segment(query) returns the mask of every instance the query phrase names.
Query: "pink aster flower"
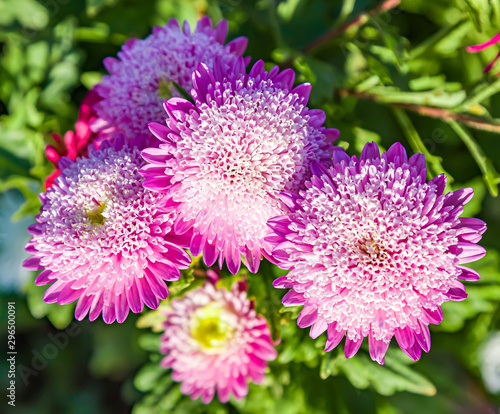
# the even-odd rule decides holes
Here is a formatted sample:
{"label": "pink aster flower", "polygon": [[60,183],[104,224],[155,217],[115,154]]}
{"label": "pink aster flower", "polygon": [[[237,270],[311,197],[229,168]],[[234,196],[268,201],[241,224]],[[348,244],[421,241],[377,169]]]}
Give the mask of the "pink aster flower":
{"label": "pink aster flower", "polygon": [[213,399],[216,389],[220,402],[227,402],[232,393],[239,400],[248,394],[248,382],[261,383],[264,378],[264,373],[267,368],[267,361],[274,360],[277,355],[270,336],[270,332],[266,319],[256,315],[253,302],[247,298],[244,283],[234,284],[231,292],[223,288],[217,290],[212,283],[207,281],[203,286],[187,293],[183,298],[171,300],[171,308],[166,311],[167,318],[160,348],[161,352],[167,355],[160,364],[166,368],[172,368],[172,377],[175,381],[182,382],[181,392],[196,400],[200,395],[203,403],[208,403]]}
{"label": "pink aster flower", "polygon": [[484,221],[473,218],[459,218],[464,206],[472,197],[474,191],[469,188],[443,194],[447,177],[440,175],[426,183],[425,157],[417,153],[408,160],[404,147],[397,143],[381,156],[375,142],[365,145],[359,160],[355,155],[351,158],[343,151],[335,151],[331,169],[317,162],[311,165],[313,175],[305,190],[298,194],[284,193],[281,197],[289,209],[289,214],[274,218],[268,222],[275,233],[267,239],[274,244],[273,254],[282,269],[291,269],[287,275],[275,280],[274,287],[291,289],[282,300],[285,306],[305,305],[297,321],[299,327],[311,327],[310,336],[315,338],[327,330],[326,352],[336,347],[345,336],[345,357],[351,358],[360,348],[363,338],[367,336],[371,358],[381,364],[393,335],[405,353],[415,360],[420,359],[421,349],[428,353],[431,344],[428,324],[439,324],[442,319],[441,305],[448,300],[463,300],[467,296],[464,286],[458,279],[470,281],[479,279],[477,272],[461,265],[484,257],[485,249],[477,244],[486,228]]}
{"label": "pink aster flower", "polygon": [[166,26],[158,26],[153,29],[152,34],[143,40],[135,39],[128,40],[118,54],[118,59],[109,57],[104,60],[104,64],[110,75],[104,76],[102,82],[96,86],[96,90],[104,99],[94,106],[100,119],[94,123],[93,128],[99,130],[106,128],[115,127],[129,139],[142,135],[149,136],[148,123],[154,121],[163,123],[165,116],[162,106],[163,100],[178,94],[172,83],[173,80],[188,91],[192,88],[191,75],[199,61],[211,65],[217,56],[225,62],[230,62],[243,53],[248,40],[242,36],[224,45],[228,27],[227,20],[221,20],[213,30],[210,17],[205,16],[198,21],[195,31],[191,33],[189,25],[186,21],[182,30],[176,20],[172,19]]}
{"label": "pink aster flower", "polygon": [[190,261],[189,255],[181,248],[186,246],[186,235],[178,236],[171,231],[176,214],[160,212],[155,206],[160,196],[143,188],[142,179],[138,171],[143,163],[139,148],[133,142],[125,146],[123,137],[117,137],[114,143],[104,142],[98,151],[91,145],[88,158],[81,157],[74,161],[64,156],[59,160],[60,175],[53,186],[45,193],[40,194],[42,207],[36,223],[27,229],[34,236],[25,249],[34,256],[24,261],[24,267],[31,270],[43,270],[36,279],[37,286],[54,282],[45,292],[44,301],[50,303],[68,304],[78,299],[75,315],[79,321],[89,313],[90,320],[96,319],[101,312],[106,323],[123,322],[131,309],[134,313],[141,312],[145,304],[152,308],[158,307],[159,300],[167,297],[168,289],[163,280],[177,280],[180,275],[179,269],[188,268]]}
{"label": "pink aster flower", "polygon": [[90,128],[91,123],[96,119],[96,113],[92,108],[94,104],[101,100],[100,96],[93,90],[89,90],[82,102],[79,110],[78,119],[75,124],[75,131],[67,131],[62,139],[59,134],[54,133],[52,136],[55,145],[48,145],[45,152],[48,160],[54,165],[55,169],[46,179],[44,184],[45,190],[51,187],[61,172],[58,166],[58,163],[61,157],[65,156],[73,160],[80,156],[87,156],[87,146],[92,142],[98,149],[103,133],[93,133]]}
{"label": "pink aster flower", "polygon": [[[472,53],[476,53],[484,50],[500,42],[500,32],[486,42],[476,45],[466,47],[467,52]],[[494,66],[500,57],[500,50],[491,63],[487,65],[483,71],[485,73],[489,72]],[[498,75],[500,74],[500,72],[496,74]]]}
{"label": "pink aster flower", "polygon": [[246,256],[246,264],[251,272],[257,272],[262,254],[269,256],[271,246],[263,239],[269,232],[266,223],[269,218],[283,213],[283,208],[277,196],[284,190],[296,190],[302,186],[307,176],[309,163],[316,158],[327,162],[333,150],[332,142],[338,137],[338,130],[324,128],[325,114],[320,110],[309,110],[306,105],[311,88],[311,84],[302,84],[293,89],[294,73],[290,68],[280,73],[277,65],[269,73],[264,71],[264,61],[258,61],[247,75],[243,58],[239,58],[232,67],[227,67],[216,61],[213,72],[201,63],[193,75],[195,105],[181,98],[172,98],[164,104],[168,115],[167,126],[151,124],[151,131],[163,142],[160,147],[143,151],[144,158],[151,163],[140,170],[146,178],[144,185],[152,190],[165,192],[164,207],[179,211],[174,228],[179,234],[193,227],[194,233],[190,247],[193,256],[203,252],[205,263],[210,266],[218,259],[221,267],[225,259],[230,272],[235,273],[239,270],[242,255]]}

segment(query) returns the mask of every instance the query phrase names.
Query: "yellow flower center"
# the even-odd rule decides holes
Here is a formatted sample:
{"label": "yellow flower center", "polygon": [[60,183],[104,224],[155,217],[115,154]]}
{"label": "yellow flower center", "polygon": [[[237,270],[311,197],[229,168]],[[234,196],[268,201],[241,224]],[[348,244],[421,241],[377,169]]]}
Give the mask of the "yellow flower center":
{"label": "yellow flower center", "polygon": [[233,336],[235,329],[231,320],[234,315],[226,310],[219,303],[211,303],[196,310],[190,323],[192,338],[198,342],[205,351],[216,351],[222,349],[230,341]]}
{"label": "yellow flower center", "polygon": [[101,201],[96,210],[97,211],[89,211],[88,213],[88,217],[92,224],[96,225],[100,225],[104,224],[105,220],[106,220],[102,213],[105,209],[106,208],[106,204],[102,202]]}

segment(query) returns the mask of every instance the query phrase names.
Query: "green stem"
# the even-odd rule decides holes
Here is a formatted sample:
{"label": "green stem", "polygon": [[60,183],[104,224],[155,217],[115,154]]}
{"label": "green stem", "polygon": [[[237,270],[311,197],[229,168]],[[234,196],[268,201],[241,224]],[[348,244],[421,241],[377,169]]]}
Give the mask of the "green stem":
{"label": "green stem", "polygon": [[485,87],[480,90],[475,94],[468,98],[461,104],[456,108],[455,107],[454,111],[459,112],[467,109],[473,106],[482,102],[486,99],[498,92],[500,92],[500,77],[497,80]]}
{"label": "green stem", "polygon": [[447,185],[447,191],[451,191],[450,183],[453,179],[444,169],[441,163],[441,159],[431,154],[426,147],[406,112],[402,108],[392,107],[393,112],[405,135],[405,136],[414,152],[420,152],[426,157],[428,168],[427,174],[430,180],[435,176],[444,173],[449,179]]}
{"label": "green stem", "polygon": [[495,169],[491,160],[487,158],[481,148],[469,132],[454,120],[448,120],[447,122],[462,140],[469,150],[483,174],[483,178],[491,195],[495,198],[498,194],[497,181],[499,176]]}

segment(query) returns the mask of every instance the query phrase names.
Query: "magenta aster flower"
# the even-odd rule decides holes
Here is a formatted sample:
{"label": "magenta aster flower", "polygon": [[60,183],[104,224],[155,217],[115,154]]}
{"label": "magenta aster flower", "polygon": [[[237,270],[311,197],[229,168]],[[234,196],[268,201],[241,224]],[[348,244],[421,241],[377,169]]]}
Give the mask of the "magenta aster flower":
{"label": "magenta aster flower", "polygon": [[228,27],[227,21],[221,20],[213,30],[211,19],[205,16],[198,22],[195,32],[191,33],[189,25],[186,21],[182,31],[176,19],[172,19],[167,25],[155,27],[150,36],[143,40],[133,39],[127,41],[118,54],[118,59],[109,57],[104,60],[104,64],[111,76],[104,76],[102,82],[94,88],[103,99],[94,106],[100,119],[92,125],[95,130],[107,129],[111,126],[115,127],[127,137],[131,138],[143,135],[149,136],[148,123],[154,121],[163,123],[165,116],[162,106],[163,100],[178,94],[171,81],[175,81],[188,91],[192,88],[191,75],[199,61],[211,65],[216,57],[226,62],[230,62],[243,53],[246,47],[247,39],[243,37],[235,39],[226,45],[224,43]]}
{"label": "magenta aster flower", "polygon": [[125,146],[123,137],[118,137],[113,145],[108,142],[102,143],[98,151],[91,144],[88,158],[79,158],[75,161],[63,156],[58,163],[62,173],[56,180],[56,185],[40,196],[42,207],[36,223],[27,229],[34,237],[26,247],[27,251],[35,256],[24,261],[24,267],[33,270],[43,270],[34,282],[39,286],[53,282],[44,295],[44,300],[49,303],[67,304],[79,299],[74,316],[81,321],[90,311],[90,320],[94,320],[102,312],[105,323],[123,322],[131,309],[134,313],[141,312],[145,304],[152,308],[158,307],[159,300],[167,297],[168,289],[163,280],[177,280],[180,275],[179,269],[187,268],[190,263],[189,255],[182,249],[190,239],[171,232],[175,214],[161,212],[156,207],[159,195],[143,188],[139,168],[143,163],[139,148],[132,143]]}
{"label": "magenta aster flower", "polygon": [[333,147],[331,143],[338,137],[338,130],[324,128],[325,113],[320,110],[309,110],[306,106],[311,88],[310,84],[303,84],[293,89],[294,72],[290,69],[280,72],[276,66],[269,73],[264,71],[264,61],[258,61],[247,75],[243,58],[239,58],[231,68],[216,61],[213,72],[201,63],[193,75],[195,105],[183,99],[173,98],[164,104],[169,117],[166,127],[159,124],[150,124],[151,131],[163,142],[160,147],[143,151],[144,158],[151,163],[140,170],[146,178],[144,185],[152,190],[166,192],[164,206],[180,212],[174,227],[179,234],[193,227],[194,233],[190,247],[193,256],[203,252],[205,263],[210,267],[218,258],[220,267],[225,259],[230,272],[237,273],[241,263],[240,254],[245,255],[247,268],[254,273],[258,270],[262,254],[269,256],[271,246],[263,239],[269,232],[266,223],[268,219],[282,213],[282,206],[277,196],[284,190],[298,190],[306,180],[309,163],[315,159],[326,161],[330,158]]}
{"label": "magenta aster flower", "polygon": [[[500,42],[500,32],[486,42],[476,45],[466,47],[467,52],[472,53],[477,53],[495,45]],[[491,63],[487,65],[483,71],[485,73],[489,72],[493,68],[500,57],[500,50]],[[498,74],[496,75],[500,75],[500,71]]]}
{"label": "magenta aster flower", "polygon": [[370,356],[381,364],[393,335],[405,353],[415,360],[420,358],[421,348],[428,353],[431,344],[428,324],[440,324],[442,318],[441,303],[451,300],[464,300],[467,295],[460,280],[477,280],[480,276],[473,270],[461,265],[484,257],[485,249],[476,245],[486,228],[484,221],[473,218],[459,218],[464,206],[472,197],[474,191],[469,188],[443,194],[447,177],[440,175],[426,183],[425,157],[417,153],[408,160],[404,149],[398,142],[381,156],[375,142],[365,145],[359,160],[355,155],[351,158],[343,151],[334,151],[334,165],[328,169],[320,163],[312,163],[312,179],[306,183],[307,189],[297,194],[285,193],[281,196],[290,213],[268,221],[275,234],[267,238],[274,246],[273,254],[282,269],[291,269],[287,275],[275,280],[274,287],[291,289],[283,299],[284,306],[305,305],[297,321],[299,327],[311,327],[310,336],[315,338],[326,330],[328,337],[325,350],[330,352],[346,335],[345,356],[349,359],[359,350],[364,337],[368,337]]}
{"label": "magenta aster flower", "polygon": [[243,283],[233,285],[232,290],[216,289],[212,283],[207,281],[203,286],[187,293],[183,298],[171,300],[171,308],[166,311],[167,320],[164,324],[165,330],[160,348],[161,352],[167,355],[160,364],[166,368],[172,368],[172,377],[175,381],[182,382],[181,392],[195,399],[201,396],[203,402],[208,403],[212,400],[216,391],[221,402],[227,402],[232,393],[239,400],[248,394],[248,382],[261,383],[264,378],[264,373],[267,368],[267,361],[274,360],[277,355],[270,336],[270,332],[266,319],[256,315],[253,302],[248,299]]}

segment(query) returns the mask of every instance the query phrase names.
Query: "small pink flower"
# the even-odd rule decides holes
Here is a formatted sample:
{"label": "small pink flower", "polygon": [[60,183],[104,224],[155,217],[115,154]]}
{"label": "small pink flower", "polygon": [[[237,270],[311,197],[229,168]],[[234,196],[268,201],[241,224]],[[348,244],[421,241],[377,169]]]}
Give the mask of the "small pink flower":
{"label": "small pink flower", "polygon": [[100,101],[101,97],[93,90],[89,90],[82,102],[79,110],[78,119],[75,124],[75,131],[67,131],[62,139],[59,134],[54,133],[52,136],[55,145],[48,145],[45,152],[48,160],[54,165],[55,169],[46,179],[43,187],[47,189],[51,187],[61,172],[58,166],[58,163],[61,157],[65,156],[73,160],[80,156],[87,156],[87,146],[92,142],[98,149],[100,142],[101,133],[95,133],[91,131],[90,126],[92,122],[96,119],[96,114],[93,109],[93,105]]}
{"label": "small pink flower", "polygon": [[282,269],[291,269],[288,274],[275,280],[274,287],[291,289],[282,300],[285,306],[305,305],[296,322],[300,328],[311,327],[310,336],[315,338],[327,330],[326,351],[333,350],[345,336],[345,357],[350,358],[357,352],[366,336],[372,359],[382,364],[391,339],[394,335],[402,350],[415,361],[421,357],[421,349],[428,353],[431,345],[429,324],[439,324],[442,319],[441,305],[448,300],[464,300],[467,296],[464,285],[457,279],[471,281],[479,279],[478,273],[461,265],[483,258],[486,249],[477,245],[487,227],[483,221],[473,218],[459,218],[465,204],[472,198],[473,190],[469,188],[443,194],[447,177],[440,175],[426,183],[425,156],[416,153],[409,160],[404,149],[398,142],[381,155],[376,143],[368,143],[364,148],[359,159],[355,155],[351,158],[342,150],[334,151],[333,167],[328,168],[314,161],[311,166],[313,177],[299,194],[283,193],[281,197],[288,207],[288,214],[271,219],[268,224],[276,233],[266,239],[274,245],[273,255]]}
{"label": "small pink flower", "polygon": [[295,73],[290,69],[279,72],[277,65],[268,72],[264,70],[264,61],[258,61],[247,75],[244,58],[238,58],[232,67],[216,61],[213,70],[201,63],[193,75],[193,95],[195,103],[179,98],[172,98],[164,104],[168,114],[167,125],[152,123],[150,129],[162,143],[156,148],[143,150],[143,157],[150,163],[141,170],[146,179],[144,185],[149,189],[165,193],[162,208],[176,210],[179,214],[174,229],[180,233],[192,228],[194,234],[190,244],[191,253],[196,256],[202,252],[205,263],[210,267],[218,258],[219,266],[226,262],[230,273],[237,274],[241,263],[241,255],[245,255],[247,268],[252,272],[258,271],[262,254],[269,257],[270,249],[264,238],[270,231],[266,224],[268,219],[282,213],[283,208],[277,196],[284,190],[298,190],[308,177],[309,163],[315,159],[329,162],[333,148],[332,141],[338,138],[338,130],[322,127],[326,117],[323,111],[306,107],[312,85],[303,84],[293,88]]}
{"label": "small pink flower", "polygon": [[[488,48],[500,42],[500,33],[498,33],[486,42],[477,45],[471,46],[466,47],[467,52],[472,53],[476,53]],[[491,63],[487,65],[483,71],[485,73],[489,72],[494,66],[500,57],[500,51],[499,51]],[[499,76],[500,72],[496,74]]]}
{"label": "small pink flower", "polygon": [[53,284],[45,291],[44,302],[66,304],[79,300],[75,312],[76,319],[81,320],[89,313],[90,320],[94,320],[102,313],[105,323],[123,322],[131,309],[135,313],[141,312],[145,304],[151,308],[157,308],[160,300],[167,298],[168,290],[164,280],[173,281],[179,278],[181,269],[187,268],[190,263],[190,257],[183,248],[189,240],[188,235],[179,236],[171,231],[176,213],[165,213],[158,210],[156,204],[160,196],[144,188],[138,171],[144,162],[140,155],[140,147],[134,145],[135,141],[125,144],[123,137],[117,137],[113,144],[104,141],[98,150],[91,144],[87,158],[79,157],[75,161],[63,156],[58,163],[61,173],[55,184],[45,193],[39,194],[43,205],[35,223],[27,229],[34,236],[25,249],[34,256],[25,261],[23,267],[32,270],[42,270],[34,283],[38,285]]}
{"label": "small pink flower", "polygon": [[234,285],[231,291],[215,288],[212,282],[206,281],[202,287],[189,291],[182,299],[173,299],[170,307],[166,312],[167,319],[160,349],[166,356],[160,364],[166,368],[172,368],[172,377],[175,381],[182,382],[181,392],[195,399],[201,396],[203,403],[207,404],[212,400],[217,390],[220,402],[227,402],[232,393],[238,401],[248,394],[248,382],[261,383],[264,379],[264,374],[267,368],[267,361],[274,360],[277,355],[270,336],[270,332],[266,319],[256,314],[253,303],[247,297],[244,283]]}

